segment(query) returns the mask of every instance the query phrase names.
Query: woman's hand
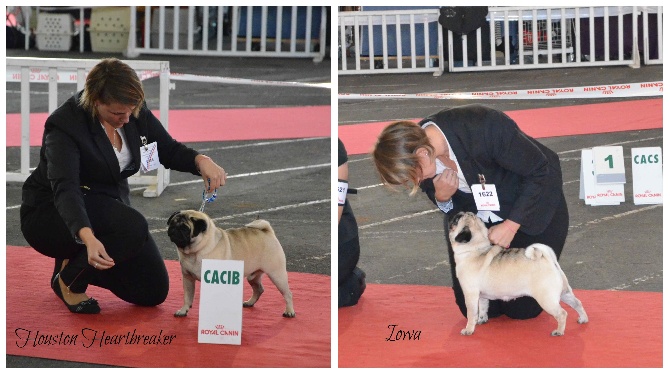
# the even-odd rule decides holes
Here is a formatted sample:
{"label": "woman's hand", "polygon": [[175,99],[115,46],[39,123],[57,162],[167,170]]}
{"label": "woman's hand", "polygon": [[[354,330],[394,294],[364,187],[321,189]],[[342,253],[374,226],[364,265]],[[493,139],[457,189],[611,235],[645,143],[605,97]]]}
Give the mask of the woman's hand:
{"label": "woman's hand", "polygon": [[204,155],[197,155],[195,162],[198,169],[204,181],[205,189],[208,193],[212,192],[216,189],[224,185],[226,181],[227,174],[224,169],[211,160],[212,159]]}
{"label": "woman's hand", "polygon": [[89,264],[98,270],[107,270],[115,265],[114,261],[107,253],[103,244],[95,236],[90,228],[86,227],[79,230],[79,236],[86,246],[87,250]]}
{"label": "woman's hand", "polygon": [[440,202],[444,202],[449,201],[458,188],[459,182],[457,172],[451,169],[447,168],[440,174],[433,178],[433,182],[435,189],[435,199]]}
{"label": "woman's hand", "polygon": [[489,239],[492,244],[500,246],[504,248],[509,248],[512,241],[520,225],[510,220],[505,220],[500,224],[493,226],[489,229]]}

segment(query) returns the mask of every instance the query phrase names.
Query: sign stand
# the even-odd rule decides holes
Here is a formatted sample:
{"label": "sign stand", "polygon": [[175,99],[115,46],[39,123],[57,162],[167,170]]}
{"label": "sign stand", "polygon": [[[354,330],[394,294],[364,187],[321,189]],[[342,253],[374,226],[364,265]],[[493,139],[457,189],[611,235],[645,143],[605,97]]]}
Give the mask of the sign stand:
{"label": "sign stand", "polygon": [[634,202],[636,205],[643,204],[663,204],[663,178],[662,155],[661,147],[648,147],[644,148],[632,148],[631,151],[633,183],[633,192]]}
{"label": "sign stand", "polygon": [[240,345],[242,334],[243,285],[244,277],[244,261],[223,260],[203,259],[201,269],[200,296],[198,334],[198,343],[227,344]]}
{"label": "sign stand", "polygon": [[625,169],[623,157],[623,149],[620,145],[616,147],[596,147],[592,149],[586,149],[582,150],[582,155],[580,177],[580,199],[584,199],[586,204],[594,206],[603,205],[617,205],[625,201],[624,189],[625,179]]}

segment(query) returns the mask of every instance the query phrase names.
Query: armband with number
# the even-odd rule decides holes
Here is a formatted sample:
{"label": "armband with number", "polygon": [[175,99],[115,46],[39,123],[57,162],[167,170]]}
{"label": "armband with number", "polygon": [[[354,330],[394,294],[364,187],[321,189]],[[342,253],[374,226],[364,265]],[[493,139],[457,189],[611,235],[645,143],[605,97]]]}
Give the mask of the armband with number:
{"label": "armband with number", "polygon": [[344,180],[338,179],[337,189],[338,197],[338,206],[343,206],[345,205],[346,197],[348,189],[348,181]]}

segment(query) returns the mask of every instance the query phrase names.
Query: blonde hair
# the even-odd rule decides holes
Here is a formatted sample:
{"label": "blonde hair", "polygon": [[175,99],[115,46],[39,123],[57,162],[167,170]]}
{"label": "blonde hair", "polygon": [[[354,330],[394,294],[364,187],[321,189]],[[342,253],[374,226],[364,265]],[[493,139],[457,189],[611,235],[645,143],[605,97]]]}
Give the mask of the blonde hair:
{"label": "blonde hair", "polygon": [[95,65],[88,74],[85,82],[84,89],[79,101],[79,105],[96,117],[98,113],[95,103],[100,102],[107,105],[113,103],[117,103],[133,106],[133,116],[138,117],[141,106],[145,100],[145,96],[141,82],[134,69],[117,58],[105,58]]}
{"label": "blonde hair", "polygon": [[379,177],[384,184],[394,186],[402,185],[410,190],[410,195],[414,195],[419,189],[419,181],[422,176],[422,171],[418,156],[415,151],[421,147],[427,149],[432,158],[434,150],[424,130],[417,123],[409,121],[399,121],[390,124],[380,133],[372,154],[372,158]]}

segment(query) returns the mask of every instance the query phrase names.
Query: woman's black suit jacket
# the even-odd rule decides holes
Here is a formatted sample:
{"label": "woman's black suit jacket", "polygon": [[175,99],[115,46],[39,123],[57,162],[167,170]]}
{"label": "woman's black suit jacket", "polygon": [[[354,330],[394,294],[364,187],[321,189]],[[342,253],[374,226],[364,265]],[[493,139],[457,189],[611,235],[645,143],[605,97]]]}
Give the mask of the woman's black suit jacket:
{"label": "woman's black suit jacket", "polygon": [[127,178],[138,171],[141,163],[140,150],[141,143],[140,136],[146,136],[148,144],[157,141],[160,164],[167,168],[199,175],[194,161],[197,152],[174,140],[144,103],[137,117],[131,116],[129,121],[124,127],[127,142],[123,147],[128,147],[132,155],[132,161],[125,171],[120,171],[118,159],[98,119],[78,105],[81,91],[69,99],[49,116],[45,125],[38,165],[24,183],[22,194],[23,204],[34,206],[54,204],[75,239],[79,230],[84,227],[91,227],[83,200],[83,194],[104,194],[120,200],[129,205],[129,188]]}
{"label": "woman's black suit jacket", "polygon": [[[558,205],[563,198],[562,174],[557,154],[534,139],[523,133],[514,121],[502,112],[479,105],[467,105],[441,111],[421,121],[420,124],[433,121],[444,133],[456,157],[460,167],[469,186],[479,183],[478,174],[484,174],[487,184],[495,184],[501,208],[496,214],[504,219],[509,219],[521,225],[520,231],[532,236],[542,233],[551,221]],[[452,198],[454,209],[450,212],[466,211],[477,212],[473,196],[458,190]],[[432,179],[422,181],[421,188],[434,203],[435,190]]]}

